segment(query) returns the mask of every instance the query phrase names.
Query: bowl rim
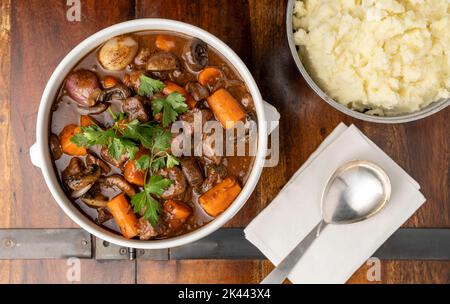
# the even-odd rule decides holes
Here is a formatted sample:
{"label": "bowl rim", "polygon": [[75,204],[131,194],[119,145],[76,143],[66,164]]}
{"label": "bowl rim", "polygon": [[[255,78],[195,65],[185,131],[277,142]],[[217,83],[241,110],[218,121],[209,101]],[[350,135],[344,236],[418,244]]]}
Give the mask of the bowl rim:
{"label": "bowl rim", "polygon": [[349,108],[336,101],[324,92],[311,77],[302,63],[294,41],[293,30],[293,10],[296,0],[289,0],[287,4],[286,13],[286,33],[290,51],[298,69],[305,80],[312,90],[331,106],[343,113],[358,119],[370,122],[391,124],[396,123],[403,123],[415,121],[429,116],[436,113],[450,105],[450,99],[442,99],[431,103],[425,107],[418,111],[410,113],[391,116],[377,116],[363,113]]}
{"label": "bowl rim", "polygon": [[[200,239],[210,234],[220,228],[236,214],[248,200],[259,180],[265,161],[267,149],[267,128],[263,101],[259,90],[249,70],[236,53],[217,37],[210,33],[193,25],[174,20],[157,18],[146,18],[122,22],[103,29],[88,37],[72,49],[61,61],[52,74],[47,83],[41,98],[36,125],[36,146],[37,156],[46,184],[57,203],[72,220],[90,233],[101,239],[120,246],[144,249],[163,249],[180,246]],[[66,76],[84,56],[109,39],[115,36],[145,30],[152,30],[171,31],[202,39],[228,60],[239,74],[245,83],[254,100],[256,113],[258,118],[258,148],[250,174],[241,192],[231,205],[215,219],[203,226],[191,232],[171,238],[159,240],[129,240],[124,237],[96,224],[76,207],[64,192],[60,184],[50,156],[48,141],[48,129],[50,125],[50,108],[63,80]]]}

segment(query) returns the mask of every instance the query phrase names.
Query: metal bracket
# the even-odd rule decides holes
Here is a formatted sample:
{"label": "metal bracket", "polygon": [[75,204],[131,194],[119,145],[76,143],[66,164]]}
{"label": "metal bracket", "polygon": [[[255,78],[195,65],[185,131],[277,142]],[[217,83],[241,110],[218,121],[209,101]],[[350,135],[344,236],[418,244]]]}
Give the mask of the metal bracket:
{"label": "metal bracket", "polygon": [[[242,228],[223,228],[210,235],[194,243],[170,249],[156,250],[146,250],[122,247],[107,242],[97,238],[93,238],[85,231],[81,229],[0,229],[0,259],[53,259],[73,257],[86,258],[94,258],[98,260],[175,260],[198,259],[265,259],[260,251],[245,239]],[[411,229],[403,228],[395,232],[373,255],[381,259],[404,260],[450,260],[450,229],[427,229],[417,228]]]}
{"label": "metal bracket", "polygon": [[92,246],[91,235],[87,232],[81,229],[0,229],[0,259],[53,259],[74,257],[83,258],[92,258]]}

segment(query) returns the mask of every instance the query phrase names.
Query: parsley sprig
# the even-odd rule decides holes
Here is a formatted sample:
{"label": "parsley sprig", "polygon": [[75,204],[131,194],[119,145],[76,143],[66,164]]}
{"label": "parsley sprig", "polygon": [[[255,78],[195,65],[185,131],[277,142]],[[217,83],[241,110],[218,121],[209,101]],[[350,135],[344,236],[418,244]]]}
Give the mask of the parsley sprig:
{"label": "parsley sprig", "polygon": [[188,107],[185,102],[185,98],[182,94],[177,92],[173,92],[164,98],[158,98],[152,102],[152,110],[154,116],[159,113],[163,112],[162,119],[162,123],[164,127],[167,127],[168,125],[176,120],[179,114],[184,113],[188,111]]}
{"label": "parsley sprig", "polygon": [[[131,203],[135,212],[143,215],[154,227],[158,224],[160,215],[162,211],[162,207],[158,200],[165,190],[172,185],[172,181],[157,174],[158,170],[165,168],[171,168],[179,164],[179,160],[168,152],[171,141],[171,133],[165,129],[168,125],[176,120],[178,115],[187,111],[188,107],[182,94],[175,92],[163,98],[158,98],[152,102],[153,116],[162,112],[162,126],[154,123],[142,123],[138,120],[126,121],[126,114],[121,112],[117,114],[112,111],[111,107],[107,109],[114,120],[114,124],[111,128],[103,129],[97,125],[81,127],[81,131],[73,136],[70,140],[77,145],[89,148],[96,145],[106,146],[112,157],[119,160],[125,153],[130,159],[135,160],[140,144],[150,152],[141,156],[136,161],[136,169],[144,171],[144,183],[143,190],[131,197]],[[164,89],[165,85],[162,81],[154,79],[142,74],[140,78],[140,86],[137,94],[146,97],[150,97]]]}
{"label": "parsley sprig", "polygon": [[152,175],[144,186],[144,190],[138,193],[131,198],[131,203],[135,212],[138,213],[143,213],[144,218],[148,220],[154,228],[157,226],[162,209],[161,204],[153,197],[155,196],[159,198],[163,193],[172,183],[172,181],[159,175]]}
{"label": "parsley sprig", "polygon": [[162,81],[154,79],[149,77],[144,74],[142,74],[139,79],[140,80],[140,84],[138,92],[139,96],[150,97],[157,92],[158,92],[164,89],[165,85]]}
{"label": "parsley sprig", "polygon": [[81,128],[80,132],[75,134],[71,139],[72,142],[81,147],[91,148],[92,146],[99,145],[107,147],[109,154],[114,158],[118,160],[124,155],[126,155],[133,160],[139,148],[138,144],[131,139],[120,135],[122,132],[121,128],[126,126],[126,124],[122,125],[117,120],[112,128],[104,130],[97,125],[86,126]]}

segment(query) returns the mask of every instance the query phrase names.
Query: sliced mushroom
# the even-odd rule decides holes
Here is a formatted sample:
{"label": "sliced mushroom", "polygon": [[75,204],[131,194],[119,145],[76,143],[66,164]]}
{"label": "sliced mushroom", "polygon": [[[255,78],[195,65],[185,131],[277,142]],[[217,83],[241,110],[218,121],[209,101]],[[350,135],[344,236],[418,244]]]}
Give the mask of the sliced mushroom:
{"label": "sliced mushroom", "polygon": [[132,62],[138,51],[138,42],[130,36],[118,36],[120,37],[115,37],[109,40],[103,45],[98,54],[99,61],[104,68],[108,70],[114,71],[123,70],[129,64]]}
{"label": "sliced mushroom", "polygon": [[89,107],[84,107],[78,106],[77,108],[77,112],[81,115],[94,115],[99,114],[107,110],[109,106],[109,103],[104,102],[106,103],[101,102],[103,103],[97,103],[99,104]]}
{"label": "sliced mushroom", "polygon": [[100,177],[101,171],[99,167],[95,165],[90,166],[86,167],[81,159],[77,157],[73,157],[70,161],[68,166],[63,170],[62,175],[62,179],[69,189],[73,190],[72,197],[78,197],[86,193],[92,186]]}
{"label": "sliced mushroom", "polygon": [[69,188],[73,190],[79,190],[83,189],[87,186],[91,185],[97,181],[99,179],[100,175],[100,169],[96,166],[91,166],[93,167],[89,167],[85,170],[79,174],[74,175],[70,176],[66,179],[66,183]]}
{"label": "sliced mushroom", "polygon": [[98,97],[98,101],[104,103],[108,101],[116,99],[123,100],[131,96],[132,94],[131,90],[125,85],[121,84],[119,84],[109,89],[103,90]]}
{"label": "sliced mushroom", "polygon": [[88,155],[86,157],[86,164],[89,166],[95,165],[99,166],[103,174],[107,174],[109,173],[111,169],[109,165],[107,163],[96,156],[90,153],[88,153]]}
{"label": "sliced mushroom", "polygon": [[56,160],[60,159],[63,154],[63,153],[59,138],[56,134],[52,133],[50,136],[50,147],[53,158]]}
{"label": "sliced mushroom", "polygon": [[139,96],[134,96],[136,97],[130,97],[126,99],[122,102],[122,111],[128,114],[128,118],[131,120],[137,119],[141,122],[148,122],[150,119],[149,115],[148,115],[144,105],[145,100],[143,97]]}
{"label": "sliced mushroom", "polygon": [[85,107],[91,107],[96,104],[96,100],[101,91],[100,87],[100,83],[96,74],[88,70],[80,69],[68,75],[66,79],[65,85],[65,89],[70,97],[79,105]]}
{"label": "sliced mushroom", "polygon": [[182,171],[177,167],[167,168],[159,170],[158,174],[165,178],[171,179],[173,183],[165,190],[161,196],[161,198],[166,199],[173,199],[182,195],[186,191],[187,185],[185,177]]}
{"label": "sliced mushroom", "polygon": [[189,69],[195,72],[199,71],[205,67],[208,63],[208,57],[207,44],[201,40],[196,38],[192,38],[184,47],[183,50],[182,57],[188,69]]}
{"label": "sliced mushroom", "polygon": [[98,184],[99,182],[100,187],[104,187],[111,188],[115,187],[117,188],[129,196],[134,196],[136,193],[135,189],[131,184],[126,181],[124,177],[118,174],[114,174],[109,176],[100,178]]}
{"label": "sliced mushroom", "polygon": [[180,65],[179,60],[174,54],[167,52],[158,52],[149,58],[147,62],[147,70],[150,71],[166,71],[175,70],[179,69]]}
{"label": "sliced mushroom", "polygon": [[113,218],[112,214],[109,211],[107,207],[101,207],[103,208],[98,208],[97,211],[98,212],[97,219],[94,221],[99,225],[101,225]]}
{"label": "sliced mushroom", "polygon": [[84,195],[90,190],[93,185],[94,184],[90,184],[81,189],[73,191],[71,194],[71,197],[76,199]]}
{"label": "sliced mushroom", "polygon": [[107,206],[108,201],[107,197],[98,192],[93,195],[89,193],[91,192],[87,192],[86,194],[81,197],[81,200],[87,205],[92,208],[96,208],[94,209],[105,207]]}
{"label": "sliced mushroom", "polygon": [[209,97],[209,90],[205,87],[200,84],[201,83],[195,82],[188,82],[185,87],[185,88],[194,99],[194,100],[198,102]]}

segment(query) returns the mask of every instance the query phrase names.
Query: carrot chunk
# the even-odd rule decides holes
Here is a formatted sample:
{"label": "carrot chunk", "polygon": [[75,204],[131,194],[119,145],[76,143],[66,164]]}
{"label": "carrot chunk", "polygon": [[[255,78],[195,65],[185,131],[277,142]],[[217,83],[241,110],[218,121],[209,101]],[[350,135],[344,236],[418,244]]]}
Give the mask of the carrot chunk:
{"label": "carrot chunk", "polygon": [[207,100],[209,106],[224,128],[228,129],[233,128],[238,121],[244,120],[246,114],[238,102],[227,90],[222,88],[218,90],[208,97]]}
{"label": "carrot chunk", "polygon": [[122,233],[125,238],[130,239],[138,235],[138,221],[136,216],[132,209],[130,204],[123,193],[115,197],[107,203],[109,210],[113,216],[120,229]]}
{"label": "carrot chunk", "polygon": [[167,215],[167,220],[170,229],[175,230],[182,226],[186,221],[192,213],[192,209],[184,203],[178,202],[171,200],[167,200],[164,204],[164,211]]}
{"label": "carrot chunk", "polygon": [[217,68],[213,67],[206,67],[199,73],[198,77],[198,81],[201,85],[206,86],[213,86],[216,81],[220,80],[223,76],[222,71]]}
{"label": "carrot chunk", "polygon": [[74,156],[83,156],[87,154],[87,151],[85,147],[80,147],[71,141],[71,139],[75,134],[80,132],[82,130],[81,129],[78,125],[74,124],[70,124],[66,126],[65,126],[63,130],[61,132],[59,136],[62,150],[66,154]]}
{"label": "carrot chunk", "polygon": [[175,41],[170,37],[166,35],[158,35],[156,38],[155,44],[158,49],[168,52],[172,51],[176,46]]}
{"label": "carrot chunk", "polygon": [[81,127],[85,127],[94,125],[98,125],[98,122],[93,118],[88,115],[81,115],[80,118],[80,125]]}
{"label": "carrot chunk", "polygon": [[216,217],[229,207],[230,205],[239,194],[241,190],[240,186],[235,179],[231,178],[227,178],[221,182],[199,197],[199,202],[203,209],[211,216]]}
{"label": "carrot chunk", "polygon": [[136,161],[142,156],[149,153],[145,149],[141,148],[136,154],[136,155],[135,159],[129,160],[127,162],[124,167],[124,172],[123,170],[124,177],[127,181],[136,185],[143,187],[145,183],[145,171],[143,170],[138,170],[136,166]]}
{"label": "carrot chunk", "polygon": [[117,85],[118,83],[118,79],[112,76],[105,76],[102,81],[102,84],[104,89],[108,89],[113,87]]}
{"label": "carrot chunk", "polygon": [[196,104],[196,102],[192,97],[185,89],[174,83],[169,81],[165,81],[166,86],[165,87],[162,92],[164,93],[162,94],[168,95],[172,93],[177,92],[183,95],[186,101],[185,101],[189,108],[191,109],[195,108]]}

